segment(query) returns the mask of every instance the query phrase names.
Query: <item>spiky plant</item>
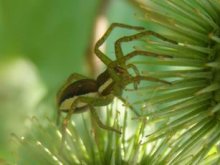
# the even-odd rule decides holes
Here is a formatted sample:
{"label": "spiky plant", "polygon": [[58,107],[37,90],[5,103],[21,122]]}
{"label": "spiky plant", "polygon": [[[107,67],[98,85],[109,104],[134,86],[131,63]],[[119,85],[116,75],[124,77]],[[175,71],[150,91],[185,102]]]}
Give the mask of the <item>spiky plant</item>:
{"label": "spiky plant", "polygon": [[[128,116],[126,109],[123,113],[121,106],[109,107],[106,117],[108,125],[114,124],[116,128],[119,124],[123,129],[123,135],[119,136],[114,133],[101,130],[93,125],[87,123],[87,117],[83,118],[84,124],[81,128],[76,124],[70,124],[66,144],[60,149],[60,134],[57,128],[49,119],[44,126],[40,120],[36,119],[32,119],[36,125],[30,131],[30,135],[26,137],[19,137],[15,136],[18,141],[23,144],[20,153],[18,160],[19,164],[26,164],[31,161],[37,164],[151,164],[214,164],[219,162],[219,151],[220,129],[219,117],[220,105],[220,76],[219,72],[220,64],[219,49],[220,2],[216,0],[152,0],[138,1],[132,1],[143,13],[143,20],[148,24],[154,25],[152,30],[156,31],[170,39],[176,41],[178,44],[168,43],[155,38],[147,37],[142,40],[145,44],[140,48],[150,52],[171,56],[171,58],[156,58],[141,60],[143,59],[132,60],[131,63],[143,68],[142,73],[170,81],[172,85],[163,85],[153,84],[138,89],[142,95],[132,102],[133,106],[140,105],[143,115],[140,119],[132,120]],[[121,111],[118,116],[117,110]],[[156,66],[152,69],[151,65]],[[133,123],[136,127],[132,127]]]}
{"label": "spiky plant", "polygon": [[205,157],[216,157],[215,161],[218,162],[219,152],[218,145],[220,138],[220,125],[219,120],[220,102],[220,64],[219,49],[220,40],[219,36],[220,14],[220,2],[216,0],[168,0],[164,1],[154,0],[147,0],[143,1],[133,1],[144,13],[143,18],[146,22],[153,25],[158,29],[159,33],[170,39],[177,41],[177,45],[156,42],[153,44],[147,44],[146,49],[158,53],[170,55],[174,58],[158,61],[145,62],[144,64],[154,64],[160,66],[169,66],[161,71],[153,72],[152,74],[161,78],[166,78],[171,80],[172,84],[169,88],[163,89],[156,88],[156,94],[139,102],[144,102],[156,108],[147,111],[145,115],[149,117],[149,121],[155,121],[158,123],[156,131],[149,135],[146,141],[151,141],[169,136],[172,136],[170,144],[170,151],[166,156],[166,162],[170,164],[174,164],[182,162],[184,164],[197,164],[204,161]]}
{"label": "spiky plant", "polygon": [[118,104],[114,107],[110,106],[104,111],[107,111],[107,117],[106,124],[115,126],[116,127],[121,126],[123,131],[122,135],[97,128],[95,126],[91,127],[91,122],[87,120],[89,119],[87,114],[82,115],[82,123],[73,123],[69,124],[65,144],[61,144],[61,135],[60,131],[54,123],[54,122],[48,119],[43,124],[38,118],[34,117],[30,119],[33,125],[28,135],[24,137],[19,137],[13,134],[12,136],[15,141],[22,145],[17,156],[17,164],[28,164],[33,161],[33,164],[93,164],[97,165],[108,164],[145,164],[146,162],[154,164],[164,164],[163,156],[163,152],[168,150],[162,148],[168,148],[167,142],[170,137],[162,139],[162,140],[148,144],[142,144],[142,140],[144,136],[144,131],[146,127],[146,120],[142,119],[135,122],[135,128],[132,128],[130,121],[130,116],[125,108],[120,108],[120,118],[117,110]]}

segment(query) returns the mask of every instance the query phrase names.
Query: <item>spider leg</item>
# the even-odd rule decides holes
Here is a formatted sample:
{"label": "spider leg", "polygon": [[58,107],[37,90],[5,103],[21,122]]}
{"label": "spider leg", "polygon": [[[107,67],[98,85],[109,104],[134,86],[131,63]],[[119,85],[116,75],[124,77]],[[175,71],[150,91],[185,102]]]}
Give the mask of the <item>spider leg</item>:
{"label": "spider leg", "polygon": [[119,59],[120,62],[120,60],[122,61],[126,61],[136,56],[144,56],[151,57],[166,58],[173,58],[173,57],[169,55],[165,55],[151,52],[140,50],[137,50],[133,51],[124,56]]}
{"label": "spider leg", "polygon": [[77,112],[77,105],[79,102],[83,102],[80,100],[84,100],[83,103],[87,103],[87,97],[82,97],[81,99],[80,95],[75,101],[73,101],[67,114],[63,121],[62,126],[61,130],[62,129],[61,133],[62,131],[62,136],[61,145],[63,145],[65,141],[66,135],[66,130],[70,120],[71,120],[71,116],[72,116],[74,112]]}
{"label": "spider leg", "polygon": [[[133,70],[137,76],[141,74],[140,73],[137,67],[136,66],[136,65],[130,63],[130,64],[127,65],[128,70],[129,68],[133,69]],[[138,82],[134,82],[134,89],[137,89],[138,88],[138,84],[141,82],[139,80]]]}
{"label": "spider leg", "polygon": [[107,130],[116,132],[117,133],[121,134],[121,131],[118,130],[110,126],[108,126],[104,124],[103,124],[98,115],[96,112],[94,107],[97,106],[102,106],[107,105],[112,102],[112,101],[114,97],[114,95],[110,94],[106,96],[101,96],[96,98],[84,97],[80,97],[78,100],[79,102],[83,102],[88,104],[89,110],[91,111],[92,117],[94,117],[95,120],[99,127]]}
{"label": "spider leg", "polygon": [[102,96],[95,98],[90,98],[82,97],[80,98],[82,102],[87,102],[93,118],[94,118],[99,127],[107,130],[115,132],[121,134],[121,131],[118,130],[110,126],[108,126],[104,124],[103,123],[100,119],[94,107],[96,106],[100,106],[107,105],[112,102],[112,101],[114,97],[114,95],[110,94],[106,96]]}
{"label": "spider leg", "polygon": [[[136,56],[142,56],[153,57],[157,57],[161,58],[159,57],[166,58],[172,58],[172,56],[168,55],[159,54],[146,51],[138,50],[134,50],[136,51],[133,51],[129,53],[126,55],[125,55],[119,59],[118,60],[119,63],[123,63],[121,62],[125,63],[128,60]],[[136,66],[136,65],[130,63],[130,64],[127,65],[128,68],[132,68],[138,77],[139,76],[141,77],[139,78],[135,78],[140,81],[142,79],[144,79],[143,76],[142,77],[137,67]],[[150,78],[153,81],[158,81],[162,82],[166,83],[165,82],[158,79],[151,77],[148,77],[150,82]],[[139,82],[135,82],[138,84],[139,84]]]}
{"label": "spider leg", "polygon": [[169,85],[173,84],[169,82],[165,80],[164,80],[149,76],[145,76],[137,75],[139,76],[132,77],[127,80],[127,84],[126,85],[130,84],[131,83],[135,83],[137,80],[137,82],[144,81],[158,82]]}
{"label": "spider leg", "polygon": [[134,71],[136,75],[140,75],[140,73],[136,65],[130,63],[130,64],[127,65],[128,70],[130,68],[134,70],[132,71]]}
{"label": "spider leg", "polygon": [[61,141],[61,149],[63,144],[64,144],[66,137],[66,130],[70,120],[71,120],[71,117],[74,112],[73,108],[72,110],[69,110],[68,113],[64,119],[62,125],[61,132],[62,136]]}
{"label": "spider leg", "polygon": [[92,116],[95,117],[97,123],[101,128],[105,129],[119,133],[121,133],[120,131],[112,127],[104,125],[98,117],[98,116],[96,113],[94,108],[92,107],[98,106],[102,106],[107,105],[113,101],[114,95],[111,95],[111,94],[107,96],[92,97],[86,96],[79,96],[71,105],[71,107],[68,113],[63,121],[62,126],[62,144],[65,142],[66,130],[72,115],[75,113],[80,112],[77,108],[79,107],[76,107],[80,104],[84,106],[88,106],[88,110],[89,108],[92,113]]}
{"label": "spider leg", "polygon": [[[132,64],[133,65],[126,65],[126,61],[136,56],[143,56],[156,57],[171,58],[173,57],[169,55],[165,55],[151,52],[140,50],[136,50],[131,52],[126,55],[123,54],[122,45],[122,43],[127,42],[134,41],[132,40],[137,40],[145,36],[154,36],[164,41],[169,42],[175,44],[177,44],[177,42],[169,39],[155,32],[148,30],[146,30],[135,34],[119,38],[115,43],[115,49],[116,61],[112,62],[113,63],[109,65],[114,65],[112,66],[118,65],[125,68],[133,68],[133,69],[138,76],[134,82],[133,81],[135,90],[140,81],[143,80],[149,79],[149,81],[154,81],[161,82],[165,83],[165,81],[161,80],[151,77],[147,77],[139,76],[140,75],[138,70],[136,66]],[[118,77],[116,76],[115,76],[116,78]]]}
{"label": "spider leg", "polygon": [[112,127],[108,126],[104,124],[103,124],[98,115],[96,112],[95,108],[92,106],[90,106],[90,109],[92,116],[95,120],[99,127],[107,130],[115,132],[121,134],[121,131],[118,130]]}
{"label": "spider leg", "polygon": [[[163,83],[167,84],[171,84],[170,82],[153,77],[149,76],[142,76],[139,71],[135,64],[128,64],[124,67],[128,68],[132,68],[134,71],[136,75],[137,76],[132,77],[127,80],[127,85],[131,83],[135,84],[134,85],[134,89],[135,89],[139,88],[137,87],[140,82],[140,81],[144,80],[145,81],[150,81]],[[136,50],[129,53],[128,54],[121,57],[116,61],[116,65],[118,62],[120,65],[120,66],[126,63],[127,60],[136,56],[140,56],[155,57],[172,58],[172,56],[160,54],[144,51],[138,50]]]}
{"label": "spider leg", "polygon": [[[135,40],[137,40],[145,36],[154,36],[162,40],[173,44],[177,44],[177,42],[169,39],[155,32],[148,30],[144,31],[143,31],[136,34],[123,37],[122,37],[115,42],[115,54],[117,59],[116,62],[119,65],[123,67],[129,67],[128,65],[126,66],[126,61],[136,56],[143,56],[156,57],[171,58],[173,57],[169,55],[165,55],[151,52],[140,50],[136,50],[131,52],[126,55],[123,54],[122,45],[123,42],[129,42]],[[152,77],[146,76],[142,76],[139,74],[137,74],[137,76],[131,79],[133,79],[134,80],[130,80],[134,83],[134,87],[137,88],[137,84],[142,80],[159,82],[163,83],[170,84],[169,82]]]}
{"label": "spider leg", "polygon": [[124,105],[128,107],[139,117],[140,115],[135,109],[132,105],[128,104],[129,103],[125,100],[127,99],[125,99],[121,96],[117,96],[119,95],[115,96],[124,103]]}
{"label": "spider leg", "polygon": [[104,34],[96,43],[95,48],[95,52],[98,58],[106,65],[110,64],[113,61],[108,57],[99,49],[109,36],[110,34],[114,29],[114,28],[118,27],[123,28],[134,30],[142,30],[143,32],[144,28],[143,27],[135,26],[128,25],[119,23],[112,23],[105,33]]}
{"label": "spider leg", "polygon": [[[177,44],[177,42],[169,39],[153,31],[147,30],[140,32],[136,34],[123,37],[122,37],[115,42],[115,50],[116,58],[119,59],[123,58],[124,55],[123,54],[122,48],[121,44],[124,42],[129,42],[135,40],[137,40],[145,36],[154,36],[164,41],[169,42],[175,44]],[[166,58],[166,55],[161,55],[154,53],[147,52],[148,56],[160,56],[164,57],[165,56]],[[143,55],[147,53],[142,53],[145,51],[140,51]],[[131,54],[130,56],[132,56]]]}

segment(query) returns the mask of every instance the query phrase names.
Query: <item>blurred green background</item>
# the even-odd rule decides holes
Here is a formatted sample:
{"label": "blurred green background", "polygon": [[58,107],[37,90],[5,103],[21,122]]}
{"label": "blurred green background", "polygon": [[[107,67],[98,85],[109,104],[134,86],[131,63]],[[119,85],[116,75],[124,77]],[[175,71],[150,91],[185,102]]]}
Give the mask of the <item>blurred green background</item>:
{"label": "blurred green background", "polygon": [[[59,88],[70,74],[74,72],[90,76],[90,69],[89,62],[87,57],[90,56],[88,49],[91,45],[94,33],[94,26],[97,19],[100,14],[104,15],[108,23],[107,27],[114,22],[119,22],[134,25],[144,24],[138,20],[138,13],[132,5],[125,0],[70,0],[66,0],[62,1],[58,0],[0,0],[0,123],[0,163],[5,161],[10,162],[14,162],[16,158],[16,150],[17,146],[11,140],[11,133],[21,136],[25,135],[26,129],[31,127],[30,117],[36,116],[40,119],[47,117],[54,119],[56,115],[55,98],[57,92]],[[112,34],[107,46],[107,51],[109,56],[115,56],[112,48],[115,38],[120,37],[123,30],[118,30]]]}

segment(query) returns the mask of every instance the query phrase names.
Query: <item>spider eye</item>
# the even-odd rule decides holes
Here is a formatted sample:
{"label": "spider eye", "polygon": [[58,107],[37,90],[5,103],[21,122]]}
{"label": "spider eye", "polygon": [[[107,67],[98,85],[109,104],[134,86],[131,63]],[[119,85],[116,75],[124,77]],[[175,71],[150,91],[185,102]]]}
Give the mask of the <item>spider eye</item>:
{"label": "spider eye", "polygon": [[120,75],[126,72],[126,70],[122,67],[118,65],[118,67],[117,65],[114,69],[117,74]]}

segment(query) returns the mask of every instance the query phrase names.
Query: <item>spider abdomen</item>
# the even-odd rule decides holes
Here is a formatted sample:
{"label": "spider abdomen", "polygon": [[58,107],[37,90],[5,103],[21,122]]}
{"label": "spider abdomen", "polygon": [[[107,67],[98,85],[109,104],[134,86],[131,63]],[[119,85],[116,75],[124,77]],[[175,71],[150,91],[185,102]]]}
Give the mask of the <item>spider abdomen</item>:
{"label": "spider abdomen", "polygon": [[[59,100],[58,101],[59,109],[62,111],[68,112],[71,108],[71,107],[75,107],[76,111],[75,110],[76,114],[78,110],[80,113],[82,110],[86,110],[87,106],[87,104],[83,102],[81,102],[78,98],[82,96],[86,97],[90,97],[95,98],[93,97],[98,97],[98,93],[97,92],[98,88],[95,80],[91,79],[83,79],[72,83],[66,88],[64,89],[60,95],[61,96]],[[76,105],[73,105],[74,104]]]}

